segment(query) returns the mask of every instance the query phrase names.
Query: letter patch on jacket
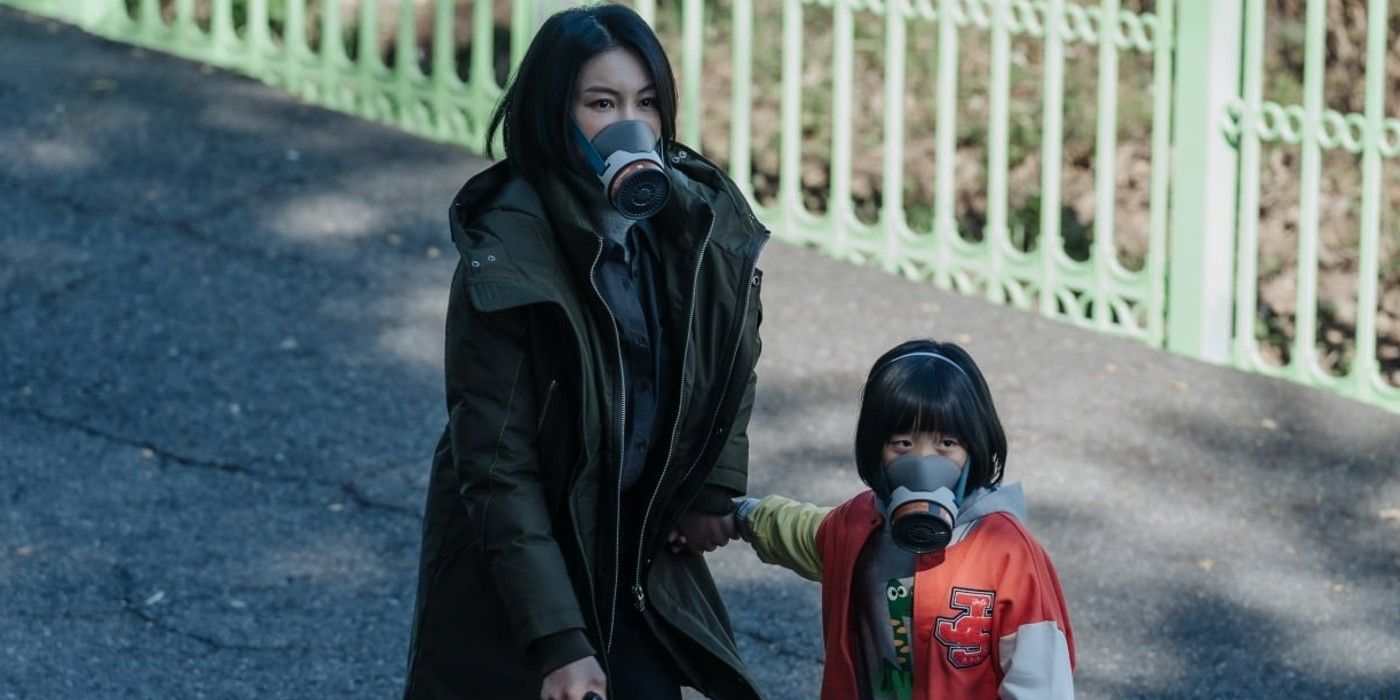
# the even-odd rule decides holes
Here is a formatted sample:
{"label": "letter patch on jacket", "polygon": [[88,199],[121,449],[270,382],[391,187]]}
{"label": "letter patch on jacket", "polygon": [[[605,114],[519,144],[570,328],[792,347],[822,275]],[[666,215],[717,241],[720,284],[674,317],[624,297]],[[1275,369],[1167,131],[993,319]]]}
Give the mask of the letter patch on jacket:
{"label": "letter patch on jacket", "polygon": [[950,607],[961,612],[954,617],[936,617],[933,637],[947,649],[947,659],[956,668],[966,668],[978,664],[989,656],[991,639],[992,617],[995,595],[993,591],[958,588],[954,586],[950,598]]}

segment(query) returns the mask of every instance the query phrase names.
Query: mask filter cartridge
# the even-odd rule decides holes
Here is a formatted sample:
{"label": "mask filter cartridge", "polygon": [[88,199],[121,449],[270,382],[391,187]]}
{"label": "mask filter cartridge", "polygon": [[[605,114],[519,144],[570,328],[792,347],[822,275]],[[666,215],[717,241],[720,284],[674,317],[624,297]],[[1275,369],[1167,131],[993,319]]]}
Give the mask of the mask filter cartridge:
{"label": "mask filter cartridge", "polygon": [[895,459],[886,466],[885,478],[889,493],[885,500],[886,516],[894,542],[902,548],[918,554],[925,554],[943,550],[951,540],[953,527],[958,511],[959,492],[964,482],[965,470],[950,460],[937,455],[922,456],[910,454]]}
{"label": "mask filter cartridge", "polygon": [[576,123],[572,124],[576,141],[589,166],[598,177],[612,206],[629,219],[637,220],[650,217],[662,209],[670,195],[670,182],[661,156],[659,139],[645,122],[634,120],[615,122],[599,131],[590,142]]}

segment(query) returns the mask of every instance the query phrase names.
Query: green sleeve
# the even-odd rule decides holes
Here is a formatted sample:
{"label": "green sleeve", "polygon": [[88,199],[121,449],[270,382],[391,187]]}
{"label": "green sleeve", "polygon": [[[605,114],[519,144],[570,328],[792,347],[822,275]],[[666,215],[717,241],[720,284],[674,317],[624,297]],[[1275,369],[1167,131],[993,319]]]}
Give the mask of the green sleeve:
{"label": "green sleeve", "polygon": [[779,496],[766,496],[747,512],[743,529],[745,539],[751,543],[760,559],[766,563],[782,566],[810,580],[820,581],[822,564],[816,545],[817,531],[822,521],[833,508],[804,503]]}

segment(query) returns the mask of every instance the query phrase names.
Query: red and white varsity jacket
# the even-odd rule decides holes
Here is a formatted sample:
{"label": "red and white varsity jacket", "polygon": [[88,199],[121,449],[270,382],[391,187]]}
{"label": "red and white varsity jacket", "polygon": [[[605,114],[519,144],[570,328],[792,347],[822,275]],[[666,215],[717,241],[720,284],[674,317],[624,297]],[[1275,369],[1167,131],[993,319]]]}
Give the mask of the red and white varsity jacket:
{"label": "red and white varsity jacket", "polygon": [[[914,700],[981,698],[1072,698],[1075,655],[1069,615],[1058,577],[1046,552],[1011,512],[993,511],[978,518],[941,553],[916,557],[913,606],[915,675]],[[817,527],[815,549],[821,563],[825,664],[821,695],[824,700],[854,700],[858,695],[853,589],[856,564],[862,548],[883,522],[872,492],[866,491],[828,513]],[[1006,496],[1020,497],[1018,486],[1002,488]]]}

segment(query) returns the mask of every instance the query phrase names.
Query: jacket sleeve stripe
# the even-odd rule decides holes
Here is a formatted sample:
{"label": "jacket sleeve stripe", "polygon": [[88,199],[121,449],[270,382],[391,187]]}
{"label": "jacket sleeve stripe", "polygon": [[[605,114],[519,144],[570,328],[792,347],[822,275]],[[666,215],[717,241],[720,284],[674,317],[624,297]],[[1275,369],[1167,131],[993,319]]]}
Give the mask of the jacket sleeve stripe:
{"label": "jacket sleeve stripe", "polygon": [[998,697],[1005,699],[1072,699],[1074,695],[1072,674],[1067,638],[1055,621],[1045,621],[1020,626],[1017,631],[1000,639],[999,654],[1004,675]]}

